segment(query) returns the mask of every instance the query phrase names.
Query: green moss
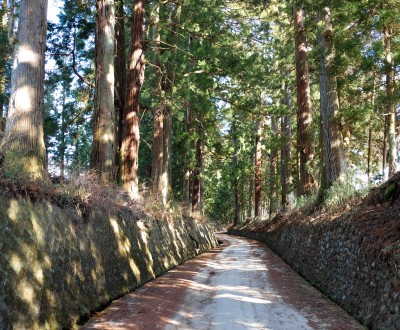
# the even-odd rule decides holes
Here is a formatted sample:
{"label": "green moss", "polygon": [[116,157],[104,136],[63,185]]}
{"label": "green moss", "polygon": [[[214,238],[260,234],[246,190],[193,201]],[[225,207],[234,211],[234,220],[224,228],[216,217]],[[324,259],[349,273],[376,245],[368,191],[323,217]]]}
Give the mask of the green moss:
{"label": "green moss", "polygon": [[396,183],[394,182],[388,184],[384,191],[384,202],[387,202],[392,196],[393,192],[394,192],[396,187]]}
{"label": "green moss", "polygon": [[2,172],[5,178],[9,180],[15,180],[13,179],[22,180],[38,180],[43,178],[44,170],[44,157],[40,157],[39,155],[29,153],[18,150],[10,151],[7,152],[2,165]]}

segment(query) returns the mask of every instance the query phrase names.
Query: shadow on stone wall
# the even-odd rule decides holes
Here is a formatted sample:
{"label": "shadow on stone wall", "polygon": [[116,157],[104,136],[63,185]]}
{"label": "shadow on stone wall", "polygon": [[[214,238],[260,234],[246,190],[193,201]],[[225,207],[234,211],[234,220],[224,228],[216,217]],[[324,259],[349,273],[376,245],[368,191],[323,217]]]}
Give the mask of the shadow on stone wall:
{"label": "shadow on stone wall", "polygon": [[216,238],[209,227],[189,219],[156,219],[143,215],[142,219],[133,218],[127,214],[113,214],[93,213],[85,221],[75,209],[61,209],[53,205],[35,203],[25,200],[10,199],[0,196],[0,329],[32,329],[71,328],[81,319],[115,299],[197,254],[216,246]]}

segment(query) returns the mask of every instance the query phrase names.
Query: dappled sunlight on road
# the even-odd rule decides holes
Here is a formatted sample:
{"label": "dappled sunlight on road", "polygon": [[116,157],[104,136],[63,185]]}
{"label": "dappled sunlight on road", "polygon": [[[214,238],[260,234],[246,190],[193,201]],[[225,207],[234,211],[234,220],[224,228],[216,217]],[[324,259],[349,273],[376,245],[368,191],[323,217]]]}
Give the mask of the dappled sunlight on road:
{"label": "dappled sunlight on road", "polygon": [[268,266],[261,257],[265,252],[263,248],[248,241],[230,238],[234,243],[221,252],[215,259],[207,262],[207,267],[193,279],[193,283],[190,287],[181,308],[167,329],[291,329],[312,329],[307,324],[307,320],[299,313],[284,304],[279,294],[268,283]]}
{"label": "dappled sunlight on road", "polygon": [[125,330],[137,329],[142,330],[154,329],[177,330],[282,330],[332,329],[337,330],[362,329],[362,327],[334,304],[325,298],[301,278],[273,252],[263,245],[251,240],[237,238],[223,235],[225,244],[182,265],[115,302],[84,329]]}
{"label": "dappled sunlight on road", "polygon": [[219,294],[214,297],[214,299],[229,299],[243,302],[247,303],[258,304],[268,304],[272,302],[267,300],[262,299],[249,297],[247,296],[243,296],[226,293],[222,293],[224,294]]}

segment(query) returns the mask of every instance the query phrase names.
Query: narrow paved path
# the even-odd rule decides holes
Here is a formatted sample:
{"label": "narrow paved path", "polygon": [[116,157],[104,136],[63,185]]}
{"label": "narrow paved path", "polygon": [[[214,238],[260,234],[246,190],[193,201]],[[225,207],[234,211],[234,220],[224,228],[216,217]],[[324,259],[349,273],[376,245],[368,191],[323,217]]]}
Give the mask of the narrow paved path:
{"label": "narrow paved path", "polygon": [[224,244],[212,251],[191,260],[111,304],[108,308],[91,319],[82,329],[112,329],[117,330],[140,329],[191,329],[195,330],[216,329],[282,329],[286,330],[311,329],[333,329],[337,330],[364,329],[361,325],[336,305],[307,283],[283,261],[269,249],[256,241],[224,235],[221,235]]}

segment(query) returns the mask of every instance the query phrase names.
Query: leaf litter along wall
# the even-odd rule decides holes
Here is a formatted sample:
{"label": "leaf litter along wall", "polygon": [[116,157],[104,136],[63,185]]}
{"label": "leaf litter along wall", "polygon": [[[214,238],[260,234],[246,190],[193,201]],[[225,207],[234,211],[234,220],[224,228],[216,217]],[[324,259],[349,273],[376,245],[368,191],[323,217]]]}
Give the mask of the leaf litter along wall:
{"label": "leaf litter along wall", "polygon": [[93,211],[90,216],[84,218],[73,208],[62,209],[49,203],[33,203],[26,199],[14,199],[0,195],[0,329],[53,329],[74,327],[79,320],[124,294],[192,257],[217,245],[213,230],[208,226],[190,219],[158,219],[145,215],[140,219],[128,213],[110,214]]}

